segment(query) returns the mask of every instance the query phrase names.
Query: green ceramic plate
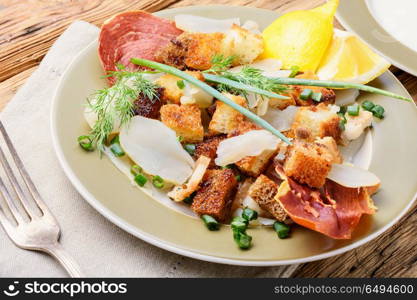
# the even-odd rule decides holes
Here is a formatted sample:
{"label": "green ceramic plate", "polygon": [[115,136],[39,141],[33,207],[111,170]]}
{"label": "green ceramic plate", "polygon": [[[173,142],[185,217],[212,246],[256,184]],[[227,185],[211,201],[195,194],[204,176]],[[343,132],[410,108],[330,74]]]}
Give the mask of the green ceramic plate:
{"label": "green ceramic plate", "polygon": [[365,42],[377,52],[388,59],[394,65],[416,76],[417,76],[417,52],[406,46],[385,30],[371,12],[372,6],[368,0],[341,0],[337,12],[337,18],[345,28],[357,34]]}
{"label": "green ceramic plate", "polygon": [[[100,159],[97,153],[86,153],[77,145],[76,138],[88,130],[83,114],[85,100],[94,90],[105,86],[97,52],[97,43],[94,42],[78,56],[64,74],[54,99],[51,120],[54,144],[61,165],[75,187],[94,208],[115,224],[139,238],[164,249],[198,259],[221,263],[258,266],[293,264],[326,258],[355,248],[374,238],[392,226],[411,206],[417,190],[417,183],[415,177],[417,166],[415,155],[417,151],[417,111],[413,103],[408,103],[368,94],[361,96],[384,106],[387,112],[387,118],[382,122],[376,122],[373,134],[373,158],[370,169],[382,179],[382,190],[374,197],[379,209],[378,213],[373,217],[364,218],[352,239],[347,241],[336,241],[301,227],[295,227],[291,238],[283,240],[278,239],[275,232],[270,228],[249,229],[253,239],[253,248],[248,251],[241,251],[234,245],[230,228],[224,225],[219,232],[209,232],[203,225],[200,220],[175,211],[154,200],[130,184],[126,177],[116,169],[107,158]],[[158,12],[159,16],[170,18],[179,13],[192,14],[217,18],[240,17],[242,21],[249,19],[256,20],[263,28],[279,16],[276,12],[246,7],[201,6],[180,8]],[[371,84],[410,97],[406,91],[391,73],[387,72]]]}

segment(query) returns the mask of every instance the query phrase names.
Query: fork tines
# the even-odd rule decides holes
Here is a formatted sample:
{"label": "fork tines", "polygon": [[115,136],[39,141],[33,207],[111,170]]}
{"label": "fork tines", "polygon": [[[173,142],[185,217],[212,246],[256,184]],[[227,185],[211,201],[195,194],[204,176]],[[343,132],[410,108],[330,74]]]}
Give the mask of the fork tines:
{"label": "fork tines", "polygon": [[0,193],[4,199],[3,206],[0,210],[0,218],[3,223],[7,211],[10,213],[17,225],[40,217],[49,213],[38,192],[29,176],[12,143],[1,121],[0,122],[0,163],[2,167],[2,172],[0,172]]}

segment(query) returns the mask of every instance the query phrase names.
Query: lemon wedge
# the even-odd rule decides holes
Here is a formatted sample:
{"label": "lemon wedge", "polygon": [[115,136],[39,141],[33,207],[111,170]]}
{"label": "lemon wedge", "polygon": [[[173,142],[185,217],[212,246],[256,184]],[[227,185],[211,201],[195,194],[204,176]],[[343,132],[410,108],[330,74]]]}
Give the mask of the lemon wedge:
{"label": "lemon wedge", "polygon": [[264,51],[260,58],[273,58],[282,61],[284,69],[289,69],[293,66],[298,66],[301,71],[311,71],[315,72],[321,61],[331,41],[333,34],[333,18],[339,2],[339,0],[331,0],[321,6],[310,10],[302,10],[290,12],[281,16],[277,19],[264,30],[262,34],[264,41]]}
{"label": "lemon wedge", "polygon": [[382,74],[390,67],[390,63],[382,57],[374,52],[355,35],[352,33],[335,29],[332,41],[322,60],[320,65],[317,71],[317,75],[320,80],[327,80],[344,81],[354,83],[366,84]]}

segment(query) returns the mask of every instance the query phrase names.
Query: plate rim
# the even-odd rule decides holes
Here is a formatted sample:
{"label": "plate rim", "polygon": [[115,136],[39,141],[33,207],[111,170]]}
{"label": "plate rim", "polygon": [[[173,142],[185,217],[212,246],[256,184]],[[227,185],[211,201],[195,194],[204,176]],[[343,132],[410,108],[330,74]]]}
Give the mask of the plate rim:
{"label": "plate rim", "polygon": [[[285,260],[244,260],[227,258],[204,254],[181,248],[147,233],[136,227],[130,224],[104,206],[99,200],[94,197],[77,177],[68,162],[65,158],[62,147],[58,142],[57,121],[57,111],[59,95],[70,72],[81,58],[97,43],[97,39],[95,39],[76,55],[69,65],[67,66],[60,79],[53,95],[50,113],[50,127],[53,147],[59,162],[64,172],[74,187],[91,206],[104,217],[120,228],[138,238],[150,244],[165,250],[171,252],[198,260],[221,264],[245,266],[263,267],[270,266],[280,266],[305,263],[319,260],[342,254],[346,252],[359,247],[381,235],[395,224],[406,214],[416,201],[417,197],[417,192],[401,212],[390,222],[377,231],[353,243],[334,250],[328,251],[323,253],[302,258]],[[388,75],[409,95],[409,93],[399,80],[389,71],[387,71]],[[221,8],[233,6],[231,5],[209,5],[208,7],[215,7]],[[185,7],[202,8],[207,7],[206,5],[200,5],[196,6],[189,6]],[[247,9],[262,10],[268,10],[251,7],[246,7]],[[174,8],[168,10],[179,10],[184,8]]]}
{"label": "plate rim", "polygon": [[361,40],[367,44],[371,48],[376,52],[388,60],[395,66],[412,75],[417,76],[417,63],[415,67],[410,67],[405,65],[399,61],[396,53],[386,52],[382,50],[378,47],[374,46],[378,41],[373,35],[371,39],[365,38],[360,32],[363,30],[357,30],[353,29],[352,22],[348,21],[349,15],[345,11],[345,7],[349,6],[349,7],[361,5],[356,9],[360,9],[367,14],[366,24],[370,25],[371,20],[373,20],[372,25],[378,29],[378,31],[390,37],[398,48],[408,52],[413,52],[417,59],[417,52],[401,42],[385,30],[380,23],[374,16],[370,10],[369,5],[367,0],[361,2],[355,1],[349,0],[351,1],[343,1],[339,6],[336,13],[336,18],[339,22],[345,29],[354,33],[361,38]]}

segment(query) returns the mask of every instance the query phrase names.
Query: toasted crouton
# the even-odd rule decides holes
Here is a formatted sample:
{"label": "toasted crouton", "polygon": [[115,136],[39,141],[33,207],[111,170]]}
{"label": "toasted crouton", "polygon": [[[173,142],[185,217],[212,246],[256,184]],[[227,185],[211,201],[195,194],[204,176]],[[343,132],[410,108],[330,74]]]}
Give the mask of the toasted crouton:
{"label": "toasted crouton", "polygon": [[160,112],[161,114],[161,121],[167,126],[175,131],[177,135],[182,137],[184,142],[199,142],[203,140],[204,135],[204,131],[201,120],[201,112],[197,105],[184,105],[168,104],[163,106],[162,107]]}
{"label": "toasted crouton", "polygon": [[[235,164],[239,169],[241,171],[247,175],[254,177],[256,177],[264,171],[268,165],[272,157],[276,154],[277,150],[264,150],[260,155],[256,156],[248,156],[235,163]],[[231,137],[243,134],[249,131],[262,129],[261,127],[249,121],[244,121],[239,123],[236,128],[229,133],[228,137]]]}
{"label": "toasted crouton", "polygon": [[263,40],[261,34],[255,34],[235,24],[231,28],[225,35],[224,39],[222,41],[222,50],[221,52],[229,56],[232,55],[236,58],[233,63],[235,65],[243,65],[252,63],[263,51]]}
{"label": "toasted crouton", "polygon": [[340,141],[341,131],[339,126],[340,118],[336,113],[332,111],[325,104],[321,104],[317,106],[307,107],[301,107],[297,112],[294,118],[294,121],[291,128],[296,138],[311,142],[312,142],[317,138],[322,138],[328,136],[333,137],[336,141]]}
{"label": "toasted crouton", "polygon": [[272,157],[276,154],[276,150],[264,150],[260,155],[256,156],[250,156],[246,157],[235,163],[235,164],[239,169],[241,171],[246,174],[250,176],[255,177],[262,173],[265,170],[269,163]]}
{"label": "toasted crouton", "polygon": [[288,99],[284,99],[272,98],[269,99],[269,107],[270,107],[278,109],[283,110],[289,106],[293,105],[293,106],[297,105],[297,104],[294,97],[289,96]]}
{"label": "toasted crouton", "polygon": [[231,137],[243,134],[249,131],[254,130],[258,130],[262,129],[261,127],[252,122],[246,120],[244,121],[239,123],[228,135],[228,137]]}
{"label": "toasted crouton", "polygon": [[260,175],[256,180],[251,186],[249,190],[249,196],[263,209],[267,211],[273,215],[278,221],[284,221],[287,219],[287,215],[281,206],[280,203],[275,200],[274,197],[277,193],[278,189],[278,185],[273,181],[264,175]]}
{"label": "toasted crouton", "polygon": [[[180,100],[184,93],[184,89],[181,89],[178,85],[178,81],[181,81],[182,79],[173,75],[169,74],[165,74],[156,80],[155,82],[164,89],[162,95],[164,99],[167,103],[180,104]],[[185,71],[190,75],[201,81],[204,81],[204,78],[200,72],[194,71]]]}
{"label": "toasted crouton", "polygon": [[211,168],[215,167],[214,159],[216,158],[217,154],[216,154],[219,143],[227,137],[224,135],[220,135],[218,136],[210,137],[204,140],[203,142],[197,143],[195,147],[194,158],[197,159],[202,156],[206,156],[206,157],[210,158],[210,163],[209,167]]}
{"label": "toasted crouton", "polygon": [[[228,105],[220,101],[216,101],[216,109],[213,115],[209,125],[209,134],[213,135],[222,134],[226,134],[230,133],[238,127],[246,118],[239,112]],[[236,103],[244,107],[247,107],[246,101],[243,97],[229,94],[224,94],[229,98]]]}
{"label": "toasted crouton", "polygon": [[[336,95],[334,91],[333,90],[322,87],[308,86],[293,86],[292,90],[290,90],[289,95],[296,103],[299,106],[306,106],[317,105],[323,103],[328,105],[329,104],[334,104],[336,99]],[[306,100],[300,99],[300,95],[304,89],[309,89],[311,90],[315,93],[321,93],[321,101],[317,102],[311,99]]]}
{"label": "toasted crouton", "polygon": [[237,25],[233,25],[231,29],[226,33],[195,33],[185,32],[174,39],[164,48],[156,54],[156,59],[166,64],[174,66],[181,69],[187,69],[208,70],[212,65],[212,59],[217,53],[226,57],[234,55],[233,65],[239,65],[248,64],[254,61],[263,51],[263,41],[260,34],[255,34]]}
{"label": "toasted crouton", "polygon": [[296,140],[290,148],[290,149],[284,164],[284,171],[286,175],[293,178],[299,182],[304,183],[312,187],[321,188],[324,184],[327,176],[330,171],[333,158],[328,149],[323,145],[315,143],[309,143],[302,141]]}
{"label": "toasted crouton", "polygon": [[181,69],[185,69],[187,68],[201,70],[208,70],[211,66],[211,60],[214,55],[221,54],[222,44],[225,35],[222,33],[193,33],[185,32],[173,40],[169,45],[157,53],[156,58],[163,63],[174,66]]}
{"label": "toasted crouton", "polygon": [[320,144],[325,146],[331,155],[333,159],[332,159],[331,163],[334,163],[341,164],[343,161],[342,155],[341,155],[336,142],[332,137],[325,137],[323,138],[317,138],[315,141],[316,144]]}
{"label": "toasted crouton", "polygon": [[192,206],[193,211],[199,215],[207,214],[213,217],[219,221],[225,221],[230,216],[230,212],[232,195],[236,189],[237,183],[234,172],[230,169],[214,169],[210,170],[207,170],[200,188],[195,195]]}
{"label": "toasted crouton", "polygon": [[143,117],[155,119],[159,119],[160,113],[160,109],[164,102],[164,100],[162,96],[165,90],[161,87],[156,90],[158,99],[150,99],[143,94],[144,93],[139,94],[137,99],[133,102],[133,110],[135,115],[143,116]]}
{"label": "toasted crouton", "polygon": [[180,104],[180,99],[183,94],[183,90],[178,87],[177,82],[182,79],[170,74],[165,74],[156,80],[155,83],[164,88],[163,97],[164,99],[167,103]]}

